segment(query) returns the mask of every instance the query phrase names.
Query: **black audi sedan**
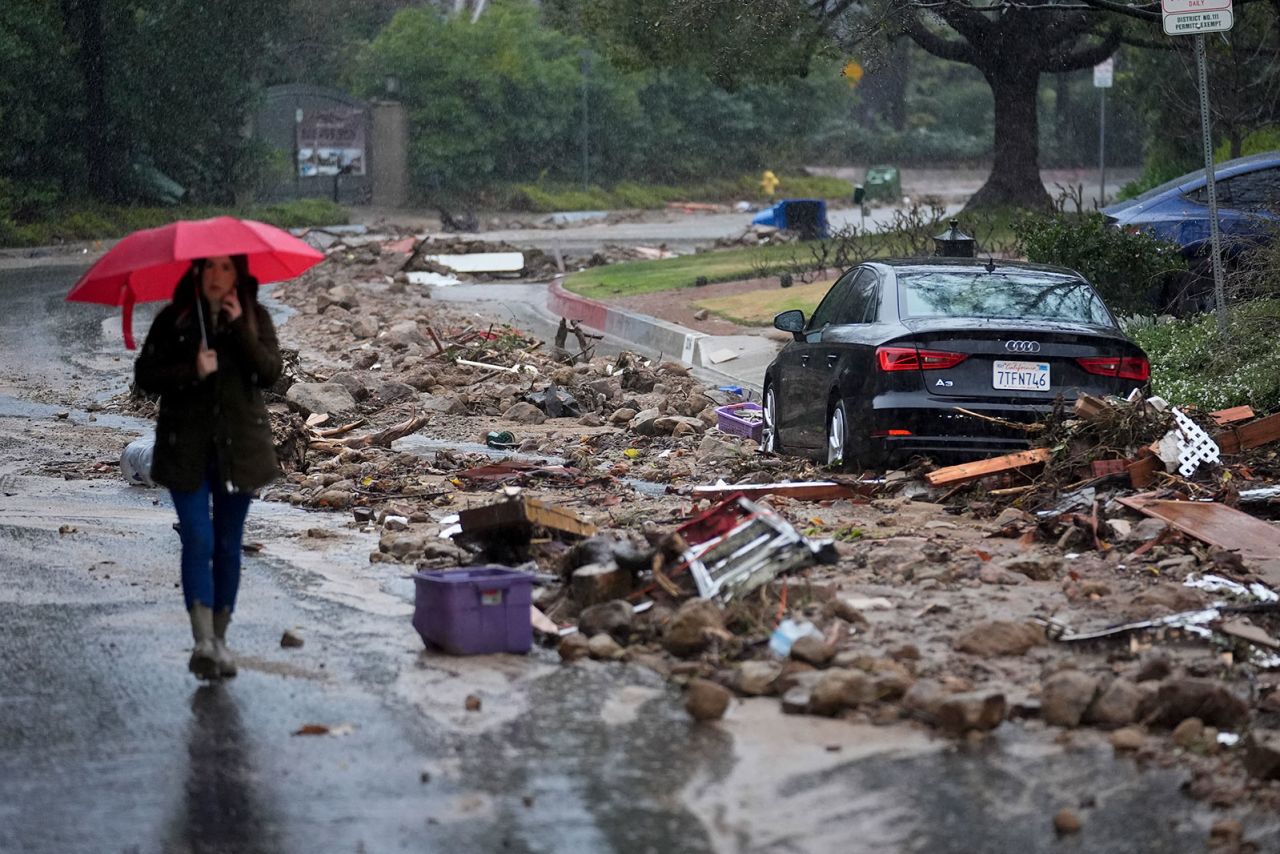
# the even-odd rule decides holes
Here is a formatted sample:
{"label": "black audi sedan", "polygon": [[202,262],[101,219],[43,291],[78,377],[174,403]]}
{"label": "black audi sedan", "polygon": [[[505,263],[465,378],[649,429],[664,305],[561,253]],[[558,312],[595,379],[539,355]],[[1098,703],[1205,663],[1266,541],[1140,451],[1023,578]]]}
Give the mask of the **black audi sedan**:
{"label": "black audi sedan", "polygon": [[767,369],[764,384],[764,450],[813,454],[843,468],[875,468],[917,454],[948,458],[973,458],[1027,448],[1027,434],[1013,427],[960,411],[1020,424],[1039,420],[1059,402],[1070,405],[1081,391],[1100,397],[1148,390],[1150,368],[1146,354],[1125,335],[1095,289],[1075,271],[1029,263],[948,258],[869,261],[844,273],[827,293],[810,319],[797,309],[778,314],[773,326],[794,335]]}

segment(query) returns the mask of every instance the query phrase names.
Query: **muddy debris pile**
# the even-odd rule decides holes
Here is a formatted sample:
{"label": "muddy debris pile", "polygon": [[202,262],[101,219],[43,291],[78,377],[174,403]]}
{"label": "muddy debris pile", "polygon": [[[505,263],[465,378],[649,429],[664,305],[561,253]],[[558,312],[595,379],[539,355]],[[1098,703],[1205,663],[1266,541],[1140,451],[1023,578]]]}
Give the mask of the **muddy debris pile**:
{"label": "muddy debris pile", "polygon": [[1087,399],[1027,430],[1029,449],[1006,457],[938,468],[923,460],[908,470],[852,476],[760,452],[758,426],[739,408],[752,403],[740,389],[708,387],[676,362],[594,354],[592,334],[568,324],[551,343],[463,306],[441,304],[403,275],[408,251],[339,249],[318,269],[272,290],[297,312],[281,331],[305,367],[270,410],[290,470],[264,497],[343,514],[344,523],[378,534],[370,561],[424,569],[489,565],[520,569],[532,578],[535,636],[565,662],[624,661],[653,669],[684,686],[691,716],[712,721],[744,702],[777,704],[786,713],[925,726],[947,737],[977,739],[1008,725],[1045,730],[1062,740],[1101,743],[1143,761],[1190,769],[1189,792],[1217,804],[1249,799],[1280,806],[1280,528],[1267,520],[1280,500],[1280,416],[1185,413],[1154,400]]}
{"label": "muddy debris pile", "polygon": [[718,248],[731,248],[745,246],[766,246],[793,243],[802,239],[799,231],[781,229],[771,226],[754,224],[748,226],[738,234],[717,239],[714,245]]}

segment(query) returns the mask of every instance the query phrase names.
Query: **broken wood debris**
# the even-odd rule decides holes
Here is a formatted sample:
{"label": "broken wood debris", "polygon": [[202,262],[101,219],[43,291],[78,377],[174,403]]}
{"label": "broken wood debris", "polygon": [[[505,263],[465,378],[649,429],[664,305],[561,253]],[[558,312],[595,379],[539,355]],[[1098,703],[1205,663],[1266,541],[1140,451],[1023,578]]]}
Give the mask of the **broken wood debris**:
{"label": "broken wood debris", "polygon": [[1280,529],[1250,515],[1215,502],[1157,499],[1148,493],[1118,498],[1119,502],[1144,514],[1161,520],[1191,536],[1221,548],[1239,552],[1242,556],[1253,559],[1268,559],[1280,555]]}
{"label": "broken wood debris", "polygon": [[596,526],[584,520],[574,512],[535,499],[519,497],[480,507],[462,511],[458,514],[462,533],[468,535],[479,535],[496,532],[510,532],[527,539],[536,527],[571,537],[589,537],[596,533]]}
{"label": "broken wood debris", "polygon": [[979,461],[940,468],[926,474],[925,479],[932,486],[941,486],[961,484],[993,474],[1016,471],[1032,466],[1049,462],[1053,456],[1052,450],[1047,448],[1039,448]]}
{"label": "broken wood debris", "polygon": [[849,483],[832,481],[787,482],[764,484],[719,484],[708,486],[697,486],[692,489],[692,496],[696,499],[709,499],[713,501],[722,501],[736,494],[741,494],[754,500],[768,495],[777,495],[801,501],[820,501],[871,497],[883,484],[882,480]]}

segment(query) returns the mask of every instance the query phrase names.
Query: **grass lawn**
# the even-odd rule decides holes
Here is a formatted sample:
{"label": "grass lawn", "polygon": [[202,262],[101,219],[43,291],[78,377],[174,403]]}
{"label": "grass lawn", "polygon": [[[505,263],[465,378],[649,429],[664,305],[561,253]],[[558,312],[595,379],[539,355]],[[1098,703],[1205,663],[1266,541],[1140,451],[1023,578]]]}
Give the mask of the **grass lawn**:
{"label": "grass lawn", "polygon": [[786,288],[772,287],[740,294],[708,299],[694,303],[695,307],[707,309],[713,314],[736,324],[746,326],[771,326],[774,316],[786,310],[800,309],[809,317],[835,281],[831,279]]}
{"label": "grass lawn", "polygon": [[705,277],[708,282],[736,281],[759,275],[762,266],[783,265],[795,257],[804,258],[806,251],[802,245],[783,244],[774,246],[720,250],[656,261],[636,261],[595,267],[570,275],[565,282],[566,289],[586,297],[600,299],[615,296],[631,296],[672,289],[694,287],[697,277]]}

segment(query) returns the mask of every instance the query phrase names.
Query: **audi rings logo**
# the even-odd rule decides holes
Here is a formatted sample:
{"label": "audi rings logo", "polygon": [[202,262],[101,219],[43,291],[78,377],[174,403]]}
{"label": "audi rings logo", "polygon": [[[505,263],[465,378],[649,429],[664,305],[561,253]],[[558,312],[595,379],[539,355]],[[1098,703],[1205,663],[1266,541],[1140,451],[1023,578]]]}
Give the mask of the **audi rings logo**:
{"label": "audi rings logo", "polygon": [[1035,341],[1015,340],[1010,340],[1005,343],[1005,349],[1010,352],[1021,353],[1038,353],[1041,348],[1040,343]]}

